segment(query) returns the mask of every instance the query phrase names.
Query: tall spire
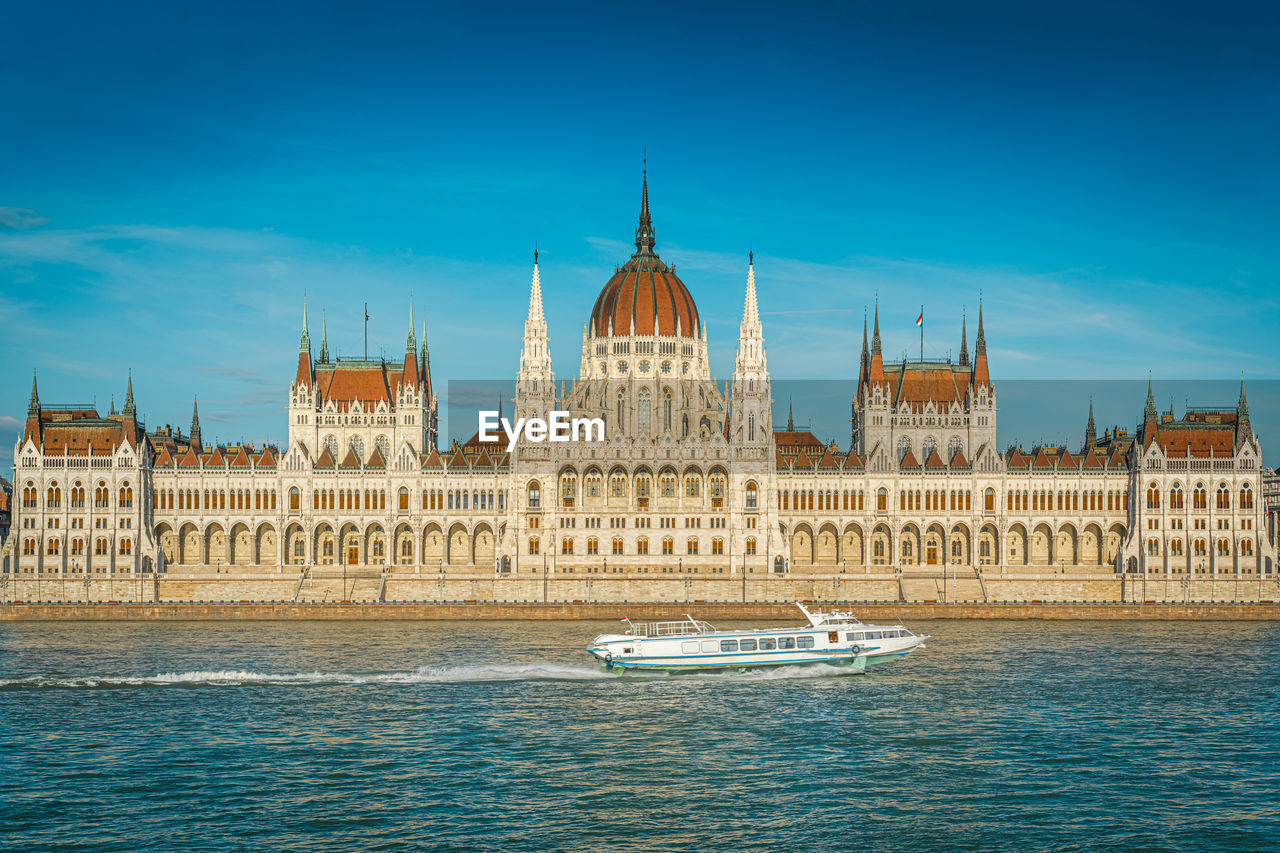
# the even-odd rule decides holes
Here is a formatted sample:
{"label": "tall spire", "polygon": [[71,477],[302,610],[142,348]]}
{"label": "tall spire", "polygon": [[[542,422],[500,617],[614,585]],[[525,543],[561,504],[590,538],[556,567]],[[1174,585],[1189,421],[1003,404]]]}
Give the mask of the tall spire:
{"label": "tall spire", "polygon": [[1237,442],[1237,449],[1252,434],[1247,401],[1245,396],[1244,381],[1242,375],[1240,395],[1237,407],[1237,428],[1236,432]]}
{"label": "tall spire", "polygon": [[33,368],[33,376],[32,387],[23,439],[24,444],[28,439],[39,445],[41,441],[41,426],[40,405],[38,396],[35,370]]}
{"label": "tall spire", "polygon": [[1086,438],[1086,448],[1095,446],[1097,442],[1096,430],[1094,416],[1092,398],[1090,398],[1088,422],[1087,421],[1085,440]]}
{"label": "tall spire", "polygon": [[983,310],[983,305],[980,297],[977,336],[975,340],[974,359],[972,375],[972,382],[974,386],[990,386],[990,378],[987,360],[986,342],[984,329]]}
{"label": "tall spire", "polygon": [[1144,415],[1144,422],[1149,422],[1158,423],[1159,418],[1154,400],[1153,393],[1152,380],[1149,373],[1148,391]]}
{"label": "tall spire", "polygon": [[654,254],[655,240],[655,235],[650,216],[647,183],[647,149],[645,155],[642,182],[642,204],[635,238],[636,254]]}
{"label": "tall spire", "polygon": [[873,355],[881,355],[881,345],[879,324],[878,315],[878,297],[874,306],[874,328],[872,342],[872,347],[871,351]]}
{"label": "tall spire", "polygon": [[202,447],[201,438],[201,431],[198,412],[198,400],[193,397],[193,410],[189,436],[191,445],[197,449]]}
{"label": "tall spire", "polygon": [[133,394],[131,372],[130,370],[128,380],[126,397],[122,413],[125,418],[136,418],[136,411]]}
{"label": "tall spire", "polygon": [[413,303],[411,294],[409,302],[409,316],[408,331],[406,343],[406,353],[416,353],[417,343],[415,339],[414,328]]}
{"label": "tall spire", "polygon": [[28,414],[39,414],[40,406],[38,395],[36,373],[33,369],[33,379],[31,393],[29,400]]}
{"label": "tall spire", "polygon": [[519,375],[521,379],[553,382],[549,349],[549,338],[544,313],[537,251],[536,248],[532,274],[529,305],[525,328]]}
{"label": "tall spire", "polygon": [[754,274],[754,252],[749,250],[749,258],[746,291],[735,363],[734,382],[766,382],[768,378],[763,333],[759,315],[756,286]]}
{"label": "tall spire", "polygon": [[318,361],[324,363],[329,361],[329,354],[327,344],[327,325],[326,314],[322,308],[322,336]]}
{"label": "tall spire", "polygon": [[792,399],[789,395],[788,417],[787,426],[787,432],[793,432],[795,431],[794,427]]}
{"label": "tall spire", "polygon": [[310,352],[310,343],[307,310],[307,304],[305,294],[304,297],[302,328],[300,339],[300,352]]}
{"label": "tall spire", "polygon": [[962,312],[962,340],[959,358],[959,366],[968,366],[969,362],[969,357],[967,347],[967,319]]}

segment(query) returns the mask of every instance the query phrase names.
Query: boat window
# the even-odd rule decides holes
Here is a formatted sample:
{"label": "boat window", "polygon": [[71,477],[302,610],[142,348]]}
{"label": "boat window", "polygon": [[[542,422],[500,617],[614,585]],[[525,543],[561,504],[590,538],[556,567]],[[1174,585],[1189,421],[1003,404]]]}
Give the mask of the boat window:
{"label": "boat window", "polygon": [[705,640],[701,642],[701,650],[704,652],[714,652],[718,650],[718,645],[716,640]]}
{"label": "boat window", "polygon": [[797,638],[797,642],[798,648],[804,649],[809,648],[814,648],[815,644],[814,636],[808,635],[803,635]]}
{"label": "boat window", "polygon": [[868,632],[868,639],[878,640],[883,638],[882,632]]}
{"label": "boat window", "polygon": [[696,654],[699,650],[699,643],[696,641],[684,641],[682,644],[682,653],[687,654]]}
{"label": "boat window", "polygon": [[847,641],[852,642],[856,642],[865,639],[865,636],[863,632],[851,632],[846,634]]}
{"label": "boat window", "polygon": [[762,638],[759,642],[760,651],[765,651],[774,650],[776,647],[776,641],[772,638]]}
{"label": "boat window", "polygon": [[725,652],[738,651],[738,642],[735,640],[722,640],[720,643],[720,651]]}
{"label": "boat window", "polygon": [[780,637],[778,640],[778,649],[794,649],[796,645],[794,637]]}
{"label": "boat window", "polygon": [[828,631],[828,642],[834,644],[838,642],[838,632],[834,631]]}
{"label": "boat window", "polygon": [[740,641],[740,650],[745,651],[755,651],[757,647],[757,643],[755,639],[744,639]]}

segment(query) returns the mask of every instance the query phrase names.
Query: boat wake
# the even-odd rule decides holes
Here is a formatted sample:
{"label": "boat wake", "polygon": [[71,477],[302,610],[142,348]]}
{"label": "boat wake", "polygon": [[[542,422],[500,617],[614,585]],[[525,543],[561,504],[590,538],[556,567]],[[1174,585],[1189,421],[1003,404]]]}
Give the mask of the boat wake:
{"label": "boat wake", "polygon": [[276,685],[330,685],[468,683],[538,681],[584,681],[610,678],[607,674],[593,668],[535,664],[484,664],[453,666],[424,666],[405,672],[361,673],[332,672],[268,673],[246,670],[219,670],[172,672],[146,676],[100,676],[96,675],[68,676],[38,675],[0,678],[0,690],[43,689],[102,689],[132,687],[235,686]]}

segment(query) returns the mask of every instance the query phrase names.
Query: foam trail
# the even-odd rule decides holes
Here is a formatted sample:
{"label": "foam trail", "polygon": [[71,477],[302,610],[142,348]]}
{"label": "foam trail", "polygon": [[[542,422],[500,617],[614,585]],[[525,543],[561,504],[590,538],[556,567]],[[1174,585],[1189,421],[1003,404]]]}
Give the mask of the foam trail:
{"label": "foam trail", "polygon": [[153,686],[327,685],[446,683],[544,681],[574,681],[609,678],[607,674],[595,669],[548,664],[478,664],[463,666],[419,667],[411,671],[382,673],[314,672],[298,673],[268,673],[245,670],[222,670],[171,672],[148,676],[87,675],[79,676],[27,676],[0,678],[0,690],[51,688],[107,688]]}

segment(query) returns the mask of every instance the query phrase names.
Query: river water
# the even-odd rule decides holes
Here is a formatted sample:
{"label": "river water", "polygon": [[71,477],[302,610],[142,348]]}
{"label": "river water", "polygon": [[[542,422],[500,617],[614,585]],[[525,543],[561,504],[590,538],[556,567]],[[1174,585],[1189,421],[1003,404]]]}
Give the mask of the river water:
{"label": "river water", "polygon": [[741,851],[926,850],[1263,850],[1280,844],[1280,630],[1275,623],[938,621],[909,625],[934,637],[926,648],[862,677],[843,670],[801,670],[709,676],[605,675],[582,651],[592,635],[617,623],[328,622],[113,624],[0,624],[0,845],[20,850],[183,848],[206,849]]}

